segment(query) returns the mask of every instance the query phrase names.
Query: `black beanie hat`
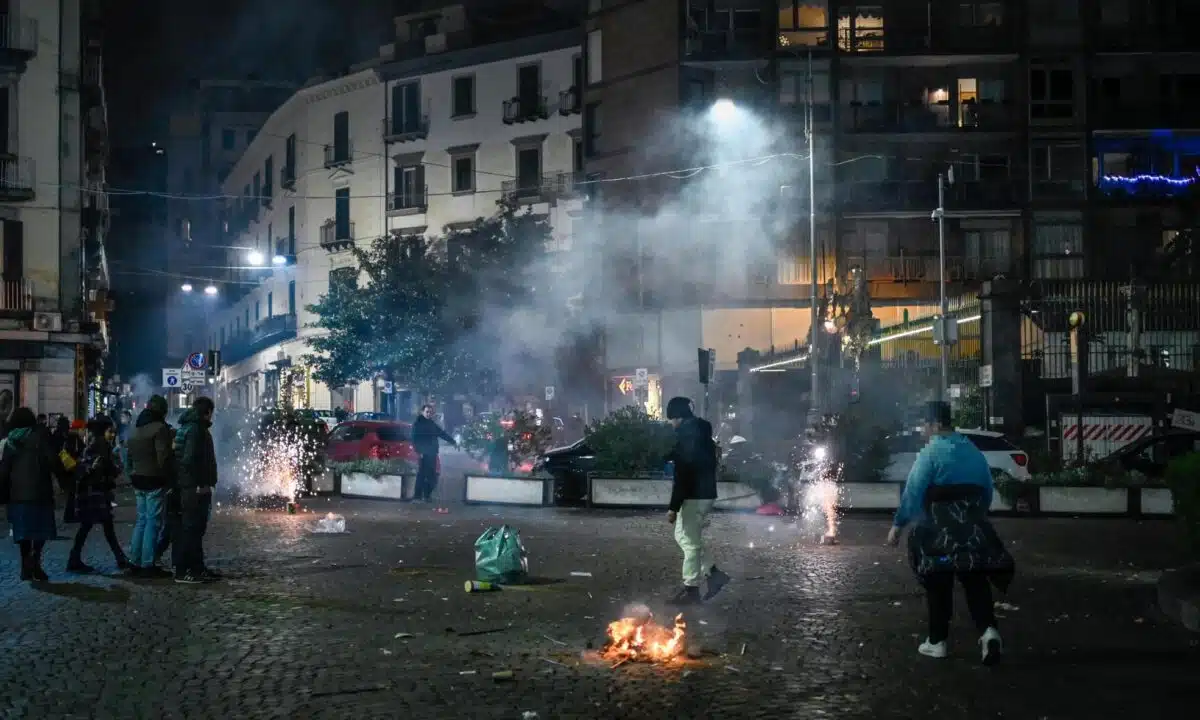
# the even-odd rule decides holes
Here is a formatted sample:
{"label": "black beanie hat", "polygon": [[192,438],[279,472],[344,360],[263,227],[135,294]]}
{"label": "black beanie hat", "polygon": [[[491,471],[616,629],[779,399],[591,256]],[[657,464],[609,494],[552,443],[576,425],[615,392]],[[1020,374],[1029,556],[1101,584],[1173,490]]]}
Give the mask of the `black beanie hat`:
{"label": "black beanie hat", "polygon": [[678,396],[671,399],[668,403],[666,410],[666,415],[668,419],[684,419],[693,417],[692,404],[692,400],[686,397]]}
{"label": "black beanie hat", "polygon": [[937,423],[942,427],[947,429],[951,428],[953,424],[951,407],[949,403],[942,401],[931,401],[925,404],[924,413],[926,422]]}

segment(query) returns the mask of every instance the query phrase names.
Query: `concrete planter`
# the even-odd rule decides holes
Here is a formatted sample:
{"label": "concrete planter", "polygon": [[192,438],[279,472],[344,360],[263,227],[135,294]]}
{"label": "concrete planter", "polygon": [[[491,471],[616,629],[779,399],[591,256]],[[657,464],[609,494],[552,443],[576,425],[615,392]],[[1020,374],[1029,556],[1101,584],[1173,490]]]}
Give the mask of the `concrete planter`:
{"label": "concrete planter", "polygon": [[386,475],[375,477],[362,473],[347,473],[342,475],[341,484],[341,493],[342,497],[397,500],[411,500],[414,496],[416,475]]}
{"label": "concrete planter", "polygon": [[742,483],[730,482],[717,482],[717,489],[718,497],[714,506],[716,510],[749,512],[757,510],[763,503],[755,490]]}
{"label": "concrete planter", "polygon": [[[670,504],[672,481],[660,478],[637,479],[593,477],[589,479],[589,504],[596,508],[667,509]],[[723,511],[754,511],[762,504],[756,492],[742,483],[717,482],[718,497],[713,508]]]}
{"label": "concrete planter", "polygon": [[337,475],[332,469],[326,468],[320,475],[314,478],[311,489],[314,494],[331,494],[337,492]]}
{"label": "concrete planter", "polygon": [[1170,516],[1174,515],[1173,495],[1168,488],[1158,488],[1142,487],[1140,491],[1140,511],[1142,515],[1161,516]]}
{"label": "concrete planter", "polygon": [[1049,486],[1039,486],[1038,491],[1038,508],[1040,513],[1055,514],[1127,514],[1129,510],[1129,489],[1123,488]]}
{"label": "concrete planter", "polygon": [[899,506],[904,484],[892,482],[848,482],[839,484],[838,509],[844,511],[895,511]]}
{"label": "concrete planter", "polygon": [[993,498],[989,510],[994,513],[997,512],[1001,512],[1005,513],[1014,512],[1014,508],[1013,504],[1004,499],[998,491],[993,493]]}
{"label": "concrete planter", "polygon": [[476,475],[467,474],[465,478],[464,489],[464,500],[465,504],[488,505],[531,506],[539,507],[552,504],[553,481],[541,478]]}

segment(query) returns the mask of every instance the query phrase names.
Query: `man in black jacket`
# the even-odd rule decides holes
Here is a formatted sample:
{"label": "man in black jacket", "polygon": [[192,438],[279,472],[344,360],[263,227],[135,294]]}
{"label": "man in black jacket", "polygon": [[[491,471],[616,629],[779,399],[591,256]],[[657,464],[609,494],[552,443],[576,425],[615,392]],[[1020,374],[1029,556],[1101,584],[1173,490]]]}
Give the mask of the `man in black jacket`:
{"label": "man in black jacket", "polygon": [[676,442],[669,459],[674,465],[673,487],[667,519],[675,528],[675,538],[683,553],[683,586],[671,599],[672,604],[686,605],[701,602],[700,583],[707,578],[709,590],[703,599],[708,599],[716,595],[731,579],[711,562],[704,547],[702,532],[717,497],[716,479],[718,460],[712,427],[709,422],[694,415],[691,400],[685,397],[674,397],[667,405],[668,422],[675,428]]}
{"label": "man in black jacket", "polygon": [[454,439],[449,435],[433,420],[434,408],[432,404],[426,404],[414,422],[412,429],[413,447],[420,457],[415,487],[415,500],[422,502],[429,502],[438,482],[439,440],[443,439],[451,444],[455,444]]}

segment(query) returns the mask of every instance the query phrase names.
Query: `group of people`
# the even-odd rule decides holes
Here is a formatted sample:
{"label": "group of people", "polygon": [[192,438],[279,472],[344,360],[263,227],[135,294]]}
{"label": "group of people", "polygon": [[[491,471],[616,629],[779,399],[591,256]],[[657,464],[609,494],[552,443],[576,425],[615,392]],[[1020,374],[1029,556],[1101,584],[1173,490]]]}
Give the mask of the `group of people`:
{"label": "group of people", "polygon": [[[79,523],[65,569],[73,574],[95,572],[83,559],[83,549],[92,527],[99,524],[119,570],[141,578],[173,578],[179,584],[194,584],[217,581],[220,576],[204,563],[203,541],[212,507],[212,493],[217,481],[217,461],[210,430],[215,403],[210,398],[198,397],[180,419],[178,430],[167,423],[168,403],[162,396],[154,395],[128,432],[121,454],[113,447],[118,430],[110,418],[101,415],[85,422],[59,418],[53,433],[26,407],[17,408],[7,420],[8,433],[0,442],[0,504],[6,504],[13,539],[20,552],[22,581],[48,581],[42,560],[45,543],[57,537],[55,479],[65,495],[64,524]],[[117,481],[127,477],[136,497],[136,519],[127,555],[114,529],[113,502]],[[160,561],[170,547],[172,571],[166,570]]]}
{"label": "group of people", "polygon": [[[928,442],[918,455],[907,479],[900,504],[887,537],[887,544],[895,547],[908,527],[908,562],[927,596],[928,634],[917,650],[921,655],[937,659],[948,657],[948,639],[956,579],[964,590],[968,612],[976,628],[982,663],[995,665],[1002,657],[1002,643],[994,610],[992,588],[1006,592],[1014,576],[1015,562],[987,517],[994,491],[992,472],[985,456],[971,441],[954,430],[950,405],[944,402],[931,402],[926,405],[923,432]],[[689,398],[672,398],[665,413],[677,436],[669,460],[673,465],[673,488],[666,520],[675,527],[675,539],[683,553],[683,585],[670,601],[676,605],[691,605],[712,597],[730,582],[730,576],[718,569],[707,553],[702,532],[717,497],[717,476],[720,459],[710,422],[695,416]],[[707,591],[702,597],[700,587],[707,582]]]}

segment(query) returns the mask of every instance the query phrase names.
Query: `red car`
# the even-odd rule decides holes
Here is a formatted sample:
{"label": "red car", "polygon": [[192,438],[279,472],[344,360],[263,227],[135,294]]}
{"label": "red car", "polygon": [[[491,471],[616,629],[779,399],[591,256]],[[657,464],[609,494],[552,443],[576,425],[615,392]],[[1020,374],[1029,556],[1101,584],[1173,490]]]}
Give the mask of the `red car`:
{"label": "red car", "polygon": [[365,459],[401,459],[417,463],[418,457],[411,441],[411,427],[410,423],[375,421],[351,420],[339,424],[329,436],[327,451],[327,458],[333,462],[349,462]]}

